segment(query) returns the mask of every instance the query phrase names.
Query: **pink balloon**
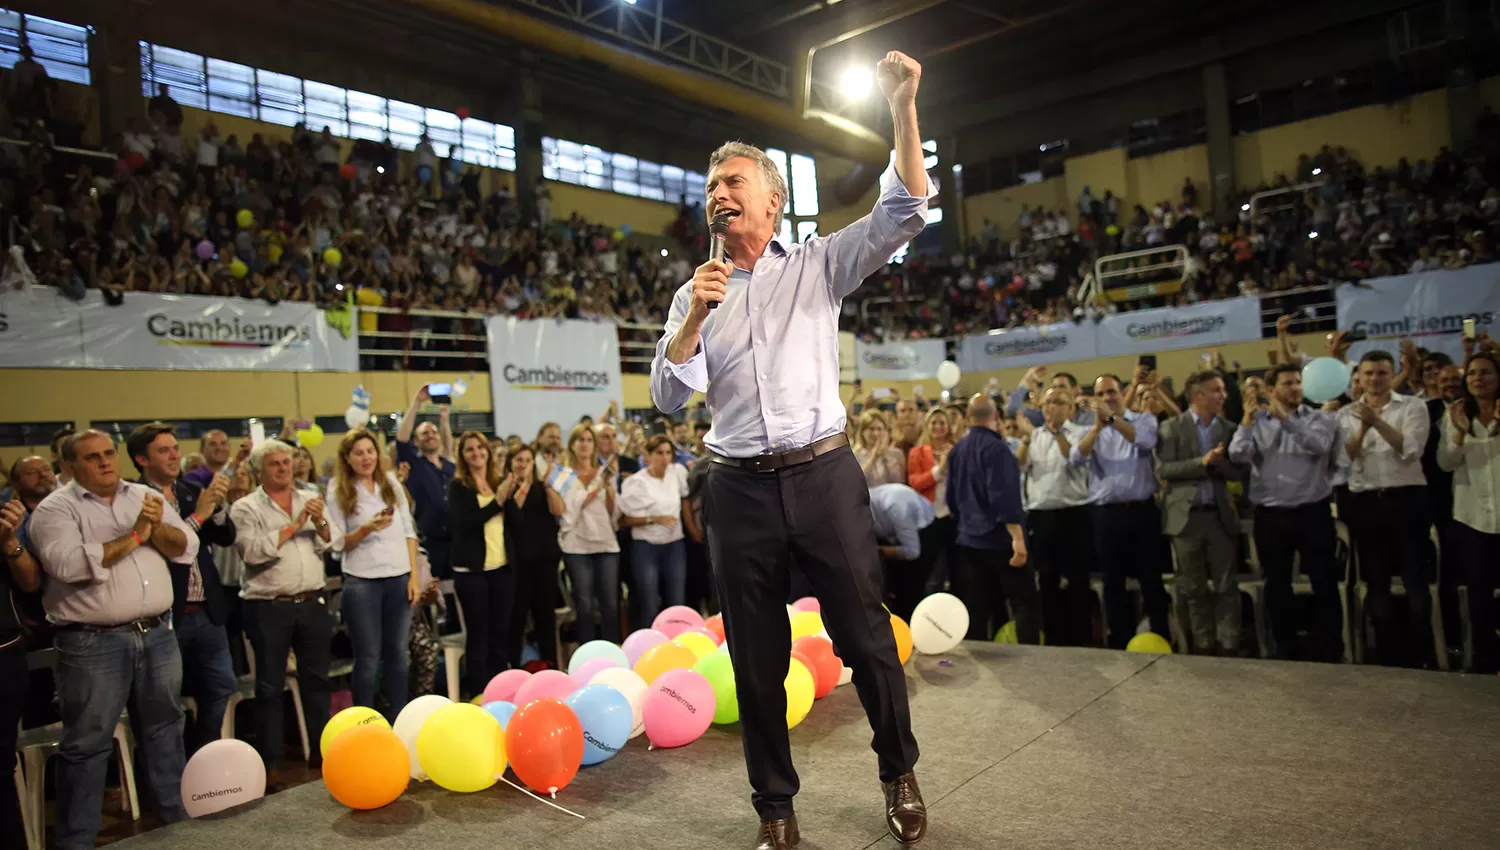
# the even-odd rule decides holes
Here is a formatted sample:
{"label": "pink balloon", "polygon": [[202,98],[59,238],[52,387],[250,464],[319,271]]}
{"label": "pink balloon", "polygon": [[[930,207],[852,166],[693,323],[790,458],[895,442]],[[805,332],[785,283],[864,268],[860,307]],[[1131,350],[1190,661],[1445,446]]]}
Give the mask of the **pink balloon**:
{"label": "pink balloon", "polygon": [[653,629],[665,635],[669,639],[673,638],[683,632],[703,628],[705,624],[703,617],[695,610],[686,606],[677,605],[669,607],[658,614],[652,625]]}
{"label": "pink balloon", "polygon": [[543,698],[552,698],[561,702],[581,686],[575,679],[559,670],[543,670],[530,677],[516,692],[514,702],[519,708],[536,699]]}
{"label": "pink balloon", "polygon": [[629,665],[632,669],[639,658],[645,651],[658,644],[669,641],[668,636],[654,629],[641,629],[627,636],[621,647],[626,654]]}
{"label": "pink balloon", "polygon": [[662,674],[652,684],[646,695],[642,710],[646,734],[655,747],[678,747],[691,743],[703,735],[711,723],[716,709],[715,693],[705,677],[691,669],[674,669]]}
{"label": "pink balloon", "polygon": [[496,701],[516,702],[514,698],[520,687],[533,677],[529,671],[518,669],[510,669],[502,672],[493,677],[484,690],[482,697],[481,704],[486,704]]}
{"label": "pink balloon", "polygon": [[720,636],[706,627],[688,630],[682,634],[693,633],[700,634],[714,641],[715,645],[720,645],[724,642]]}
{"label": "pink balloon", "polygon": [[622,667],[616,659],[600,657],[584,662],[568,675],[575,680],[579,688],[587,685],[595,674],[605,669],[613,667]]}
{"label": "pink balloon", "polygon": [[814,612],[821,613],[821,603],[814,597],[809,596],[798,599],[793,603],[792,607],[799,611]]}

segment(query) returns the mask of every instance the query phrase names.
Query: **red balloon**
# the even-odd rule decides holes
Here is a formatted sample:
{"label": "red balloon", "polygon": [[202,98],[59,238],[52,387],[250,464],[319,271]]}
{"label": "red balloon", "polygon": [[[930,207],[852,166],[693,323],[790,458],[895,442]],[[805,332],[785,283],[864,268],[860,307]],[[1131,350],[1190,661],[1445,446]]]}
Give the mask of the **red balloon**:
{"label": "red balloon", "polygon": [[466,107],[460,107],[454,112],[460,120],[467,120],[470,116],[470,110]]}
{"label": "red balloon", "polygon": [[357,174],[357,169],[355,165],[351,163],[346,163],[340,166],[339,171],[340,176],[345,179],[354,179]]}
{"label": "red balloon", "polygon": [[842,671],[842,661],[835,655],[831,641],[820,636],[814,635],[801,638],[793,642],[793,653],[801,655],[812,663],[807,664],[809,671],[813,673],[815,684],[815,698],[821,699],[834,689]]}
{"label": "red balloon", "polygon": [[133,171],[142,169],[146,164],[146,159],[144,155],[137,151],[129,151],[125,157],[125,161],[128,167]]}
{"label": "red balloon", "polygon": [[574,712],[561,701],[546,697],[533,700],[515,711],[505,729],[506,753],[518,778],[535,791],[545,794],[552,794],[568,785],[577,774],[584,752],[584,738],[582,726]]}

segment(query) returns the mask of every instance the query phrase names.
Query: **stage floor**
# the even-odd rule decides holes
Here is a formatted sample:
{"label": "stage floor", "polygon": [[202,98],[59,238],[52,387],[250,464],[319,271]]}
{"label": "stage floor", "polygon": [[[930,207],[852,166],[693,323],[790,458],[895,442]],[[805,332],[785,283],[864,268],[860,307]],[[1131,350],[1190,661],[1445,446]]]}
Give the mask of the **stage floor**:
{"label": "stage floor", "polygon": [[[1347,666],[1127,654],[1100,650],[965,644],[941,667],[937,658],[918,656],[907,667],[915,729],[923,753],[917,771],[931,817],[925,848],[1143,848],[1256,848],[1338,850],[1345,848],[1426,848],[1492,850],[1500,846],[1494,794],[1500,787],[1500,678]],[[748,848],[755,830],[737,728],[716,728],[685,749],[649,752],[642,736],[609,763],[583,770],[557,801],[587,818],[569,818],[503,785],[476,795],[451,794],[424,782],[386,809],[355,814],[334,803],[319,781],[274,795],[240,810],[147,833],[119,846],[248,850],[358,845],[379,848],[492,847],[541,848]],[[803,784],[797,803],[805,849],[897,848],[885,832],[869,730],[852,686],[824,698],[791,737]]]}

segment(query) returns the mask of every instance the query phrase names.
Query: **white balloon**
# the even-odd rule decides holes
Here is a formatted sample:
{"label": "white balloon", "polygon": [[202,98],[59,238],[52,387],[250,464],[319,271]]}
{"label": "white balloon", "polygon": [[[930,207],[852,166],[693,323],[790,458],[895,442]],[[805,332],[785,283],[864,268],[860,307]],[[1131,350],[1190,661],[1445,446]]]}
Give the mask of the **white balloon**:
{"label": "white balloon", "polygon": [[848,667],[842,667],[840,675],[837,684],[839,686],[847,685],[852,681],[853,669]]}
{"label": "white balloon", "polygon": [[956,362],[949,360],[941,363],[936,370],[936,377],[941,386],[946,390],[950,390],[959,383],[961,376],[961,370]]}
{"label": "white balloon", "polygon": [[913,646],[916,651],[929,655],[941,654],[951,651],[962,641],[969,628],[970,616],[964,603],[952,594],[940,592],[928,596],[919,603],[914,610],[910,624]]}
{"label": "white balloon", "polygon": [[452,703],[446,696],[429,694],[421,696],[407,703],[398,716],[392,729],[408,750],[410,763],[410,774],[412,778],[420,781],[428,779],[426,772],[422,770],[417,753],[416,745],[418,734],[428,718],[439,709]]}
{"label": "white balloon", "polygon": [[368,411],[355,406],[352,406],[345,411],[344,420],[346,424],[351,430],[356,429],[364,425],[368,416]]}
{"label": "white balloon", "polygon": [[259,754],[246,742],[236,739],[221,739],[210,742],[198,750],[187,763],[181,778],[180,790],[182,803],[189,817],[198,818],[264,797],[266,782],[266,768]]}
{"label": "white balloon", "polygon": [[589,680],[590,685],[596,684],[609,686],[619,691],[630,703],[633,715],[633,727],[630,737],[635,738],[644,732],[643,716],[642,712],[648,686],[644,679],[631,670],[619,667],[602,669]]}

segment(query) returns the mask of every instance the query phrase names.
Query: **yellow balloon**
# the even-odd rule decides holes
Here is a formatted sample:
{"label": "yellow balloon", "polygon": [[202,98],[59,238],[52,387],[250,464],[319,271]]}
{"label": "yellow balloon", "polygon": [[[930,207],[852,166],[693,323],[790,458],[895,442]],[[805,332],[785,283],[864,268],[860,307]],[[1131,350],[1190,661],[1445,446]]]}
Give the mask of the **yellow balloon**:
{"label": "yellow balloon", "polygon": [[664,673],[672,669],[691,668],[698,660],[693,651],[677,643],[667,642],[652,647],[640,656],[634,667],[634,672],[638,675],[649,685]]}
{"label": "yellow balloon", "polygon": [[307,429],[299,429],[295,433],[299,446],[310,449],[316,447],[321,444],[325,435],[322,428],[318,424],[313,424]]}
{"label": "yellow balloon", "polygon": [[906,622],[896,615],[892,614],[890,619],[898,651],[899,662],[903,665],[910,659],[913,651],[913,642],[910,628]]}
{"label": "yellow balloon", "polygon": [[714,641],[706,636],[695,632],[687,632],[678,635],[671,642],[692,652],[696,659],[700,660],[708,655],[717,651],[718,647]]}
{"label": "yellow balloon", "polygon": [[791,617],[792,640],[794,641],[803,637],[816,635],[823,630],[823,624],[819,612],[811,612],[803,611],[795,614]]}
{"label": "yellow balloon", "polygon": [[1153,632],[1146,632],[1133,636],[1127,646],[1127,652],[1154,654],[1171,654],[1172,650],[1169,641],[1163,637]]}
{"label": "yellow balloon", "polygon": [[248,209],[242,209],[237,212],[236,221],[241,228],[249,228],[254,224],[255,218],[254,213]]}
{"label": "yellow balloon", "polygon": [[392,728],[385,717],[371,707],[353,706],[339,712],[327,722],[320,738],[320,753],[326,757],[330,745],[337,736],[351,728],[363,725],[372,725],[388,729]]}
{"label": "yellow balloon", "polygon": [[504,733],[498,720],[481,708],[467,703],[455,703],[441,707],[425,721],[417,735],[417,755],[422,769],[434,783],[447,790],[459,792],[474,792],[488,789],[504,771],[507,765]]}
{"label": "yellow balloon", "polygon": [[791,658],[788,673],[784,681],[787,699],[787,717],[788,729],[794,728],[808,715],[814,702],[815,692],[815,683],[812,673],[797,658]]}

